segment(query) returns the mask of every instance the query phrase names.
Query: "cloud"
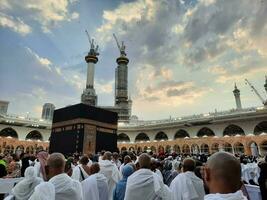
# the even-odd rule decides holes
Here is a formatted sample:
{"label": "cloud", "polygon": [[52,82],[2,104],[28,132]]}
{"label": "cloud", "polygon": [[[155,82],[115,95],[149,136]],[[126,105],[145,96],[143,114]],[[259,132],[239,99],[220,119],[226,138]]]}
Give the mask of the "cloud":
{"label": "cloud", "polygon": [[16,19],[25,26],[24,22],[31,24],[37,23],[41,28],[43,32],[51,32],[51,29],[58,26],[60,22],[69,21],[79,18],[79,14],[76,12],[69,13],[69,7],[75,2],[67,0],[60,0],[56,1],[52,0],[31,0],[9,1],[4,0],[0,2],[0,11],[8,15],[11,19],[11,16],[20,16]]}
{"label": "cloud", "polygon": [[24,36],[32,32],[32,30],[30,26],[26,24],[19,18],[15,18],[11,16],[9,16],[5,14],[0,12],[0,26],[9,28],[14,31]]}

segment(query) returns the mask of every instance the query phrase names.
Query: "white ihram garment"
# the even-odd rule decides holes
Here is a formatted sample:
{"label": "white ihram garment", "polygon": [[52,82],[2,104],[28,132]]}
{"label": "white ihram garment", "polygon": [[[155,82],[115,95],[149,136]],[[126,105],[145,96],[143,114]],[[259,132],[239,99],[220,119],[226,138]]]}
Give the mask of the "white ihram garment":
{"label": "white ihram garment", "polygon": [[[76,166],[73,170],[71,178],[80,182],[84,180],[88,177],[89,177],[89,176],[83,168],[81,164],[80,164]],[[81,173],[81,171],[84,177],[84,179],[82,178]]]}
{"label": "white ihram garment", "polygon": [[204,186],[203,181],[199,178],[192,172],[188,171],[188,172],[178,174],[175,178],[171,183],[170,187],[171,191],[172,200],[203,200],[205,195]]}
{"label": "white ihram garment", "polygon": [[20,200],[28,200],[34,191],[34,188],[43,181],[41,178],[37,177],[36,171],[35,171],[34,167],[30,166],[31,167],[26,168],[25,173],[25,178],[21,181],[13,188],[11,193],[15,196],[15,199]]}
{"label": "white ihram garment", "polygon": [[81,182],[82,186],[83,194],[83,200],[108,200],[109,196],[108,191],[108,186],[106,177],[103,174],[97,173],[88,177],[88,178]]}
{"label": "white ihram garment", "polygon": [[100,169],[100,173],[104,175],[107,179],[108,184],[109,198],[111,200],[112,200],[113,195],[113,191],[115,187],[117,182],[121,179],[121,176],[119,171],[116,165],[111,162],[110,160],[101,160],[99,161]]}
{"label": "white ihram garment", "polygon": [[55,188],[53,184],[48,182],[44,182],[42,183],[41,183],[37,186],[35,187],[34,192],[30,198],[29,200],[55,200]]}
{"label": "white ihram garment", "polygon": [[241,190],[238,191],[234,193],[222,194],[219,193],[206,195],[204,199],[207,200],[247,200],[247,199],[243,194]]}
{"label": "white ihram garment", "polygon": [[50,179],[49,182],[53,184],[55,188],[55,194],[56,200],[82,200],[82,191],[80,182],[74,180],[64,173],[62,173]]}
{"label": "white ihram garment", "polygon": [[165,185],[158,175],[153,172],[149,169],[139,169],[139,170],[135,172],[130,176],[128,178],[126,186],[125,199],[126,200],[139,200],[143,199],[148,200],[160,200],[158,199],[166,200],[170,200],[171,198],[170,192],[169,188]]}

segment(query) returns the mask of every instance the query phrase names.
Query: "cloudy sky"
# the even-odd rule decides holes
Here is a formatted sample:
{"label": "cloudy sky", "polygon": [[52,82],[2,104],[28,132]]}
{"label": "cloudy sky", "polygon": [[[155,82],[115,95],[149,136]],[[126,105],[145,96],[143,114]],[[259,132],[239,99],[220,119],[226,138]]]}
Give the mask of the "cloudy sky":
{"label": "cloudy sky", "polygon": [[96,40],[100,46],[100,52],[99,61],[96,66],[95,87],[100,105],[114,105],[114,77],[116,62],[119,53],[111,33],[116,33],[119,39],[125,41],[127,54],[129,60],[129,91],[133,100],[133,113],[143,119],[157,119],[201,113],[231,109],[236,106],[232,92],[235,81],[241,91],[241,99],[243,107],[260,106],[260,102],[243,80],[248,78],[266,99],[266,94],[263,87],[267,66],[267,0],[139,0],[135,1],[125,0],[19,0],[0,0],[0,99],[10,101],[9,113],[24,114],[29,111],[32,116],[40,117],[42,105],[47,102],[54,103],[57,108],[80,102],[80,96],[85,86],[86,74],[86,65],[84,58],[89,49],[88,41],[85,32],[85,28]]}

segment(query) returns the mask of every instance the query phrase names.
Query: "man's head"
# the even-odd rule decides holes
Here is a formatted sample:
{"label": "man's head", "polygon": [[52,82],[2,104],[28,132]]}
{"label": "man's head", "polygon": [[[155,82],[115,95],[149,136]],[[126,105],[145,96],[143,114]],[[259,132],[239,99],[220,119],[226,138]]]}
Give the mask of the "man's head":
{"label": "man's head", "polygon": [[139,162],[140,168],[143,168],[150,169],[151,165],[151,158],[147,153],[143,153],[139,156],[139,160],[138,158]]}
{"label": "man's head", "polygon": [[112,158],[112,153],[108,151],[106,152],[105,152],[103,156],[103,160],[111,160]]}
{"label": "man's head", "polygon": [[196,164],[194,160],[190,158],[187,158],[183,160],[183,162],[182,166],[183,166],[182,168],[183,172],[191,171],[192,172],[195,170]]}
{"label": "man's head", "polygon": [[224,152],[217,152],[211,156],[207,162],[205,169],[204,175],[205,181],[211,193],[233,193],[240,189],[241,185],[241,168],[239,160],[232,155],[232,154]]}
{"label": "man's head", "polygon": [[90,167],[90,175],[97,173],[100,171],[100,167],[98,163],[93,163]]}
{"label": "man's head", "polygon": [[83,165],[87,165],[89,161],[88,157],[86,156],[82,156],[79,162]]}
{"label": "man's head", "polygon": [[128,155],[124,157],[124,163],[126,166],[126,164],[131,162],[131,160],[130,155],[129,157]]}
{"label": "man's head", "polygon": [[113,159],[116,160],[119,158],[119,154],[116,152],[114,152],[113,155]]}
{"label": "man's head", "polygon": [[65,165],[65,157],[60,153],[54,153],[50,155],[47,161],[47,166],[46,166],[48,173],[47,172],[48,176],[49,179],[59,174],[64,173]]}

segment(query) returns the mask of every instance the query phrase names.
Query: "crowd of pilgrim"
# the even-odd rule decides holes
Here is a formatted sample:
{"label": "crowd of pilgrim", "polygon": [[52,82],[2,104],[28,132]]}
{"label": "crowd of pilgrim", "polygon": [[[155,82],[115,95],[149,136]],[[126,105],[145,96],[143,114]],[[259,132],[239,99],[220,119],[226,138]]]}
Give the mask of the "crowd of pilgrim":
{"label": "crowd of pilgrim", "polygon": [[[152,200],[156,199],[169,200],[219,200],[223,199],[230,200],[253,200],[249,195],[244,184],[259,185],[261,191],[262,199],[267,199],[267,158],[260,159],[253,157],[233,155],[226,152],[218,152],[211,155],[180,155],[175,154],[167,155],[159,155],[144,153],[122,152],[121,154],[104,151],[96,155],[75,155],[66,157],[60,153],[53,153],[49,155],[46,151],[41,151],[36,156],[32,156],[25,154],[21,154],[19,159],[16,155],[10,156],[0,155],[0,178],[8,178],[25,177],[14,186],[9,194],[5,194],[5,200],[55,200]],[[252,171],[250,166],[254,166]]]}

